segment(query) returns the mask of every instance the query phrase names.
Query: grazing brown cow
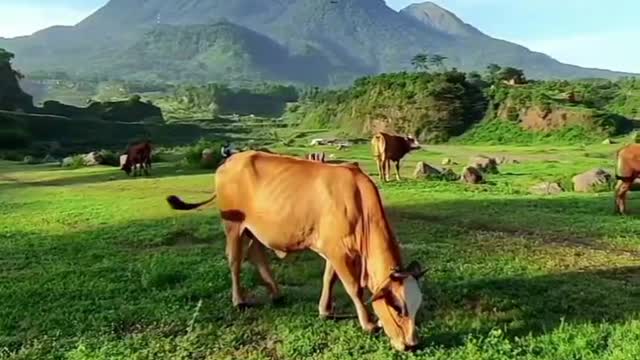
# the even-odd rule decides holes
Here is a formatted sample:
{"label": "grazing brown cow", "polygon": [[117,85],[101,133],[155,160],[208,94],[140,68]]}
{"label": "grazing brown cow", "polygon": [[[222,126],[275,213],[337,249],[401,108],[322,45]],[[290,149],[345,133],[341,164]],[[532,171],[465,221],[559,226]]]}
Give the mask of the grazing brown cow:
{"label": "grazing brown cow", "polygon": [[138,171],[141,176],[143,170],[146,175],[149,175],[149,171],[151,168],[151,155],[152,149],[149,141],[148,141],[130,146],[127,151],[127,156],[125,161],[121,168],[124,171],[130,176],[133,171],[133,175],[137,176]]}
{"label": "grazing brown cow", "polygon": [[368,289],[372,292],[371,303],[379,321],[394,347],[401,350],[413,349],[418,343],[415,323],[416,315],[423,299],[417,282],[423,272],[415,261],[407,267],[403,267],[399,246],[388,222],[375,183],[356,165],[330,165],[287,156],[248,151],[233,156],[217,169],[215,193],[211,199],[197,204],[188,204],[173,195],[167,198],[170,205],[176,210],[190,210],[216,200],[225,230],[232,285],[232,300],[236,307],[247,303],[241,286],[240,273],[243,257],[243,243],[248,243],[248,259],[255,264],[273,299],[279,298],[280,292],[269,267],[265,250],[272,249],[282,258],[288,253],[311,249],[326,259],[322,292],[319,304],[320,317],[333,316],[333,284],[339,278],[355,306],[360,324],[369,333],[377,328],[363,300],[363,290]]}
{"label": "grazing brown cow", "polygon": [[615,189],[615,211],[620,214],[626,214],[626,202],[627,194],[631,189],[634,182],[640,175],[640,144],[631,144],[619,149],[616,155],[617,159],[616,174],[617,183]]}
{"label": "grazing brown cow", "polygon": [[390,163],[395,161],[396,178],[400,181],[400,175],[399,171],[400,165],[400,161],[409,151],[420,149],[421,147],[413,136],[402,136],[387,134],[389,133],[379,132],[371,140],[373,154],[376,161],[381,181],[389,181]]}

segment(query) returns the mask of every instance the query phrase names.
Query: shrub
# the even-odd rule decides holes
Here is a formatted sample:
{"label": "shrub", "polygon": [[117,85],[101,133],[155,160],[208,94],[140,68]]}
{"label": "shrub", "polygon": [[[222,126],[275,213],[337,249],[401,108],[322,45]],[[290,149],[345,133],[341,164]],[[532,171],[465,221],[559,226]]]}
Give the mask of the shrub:
{"label": "shrub", "polygon": [[63,160],[62,166],[71,169],[76,169],[84,167],[88,166],[87,165],[85,161],[84,155],[75,155],[71,157],[71,161],[65,161]]}
{"label": "shrub", "polygon": [[112,151],[108,150],[102,150],[98,152],[102,159],[101,161],[101,165],[116,166],[120,166],[120,156],[116,153]]}
{"label": "shrub", "polygon": [[31,143],[31,136],[25,131],[21,129],[0,129],[0,148],[7,149],[27,148]]}
{"label": "shrub", "polygon": [[[209,141],[202,139],[195,144],[187,148],[185,155],[185,160],[188,165],[193,166],[209,169],[213,169],[217,167],[222,160],[222,156],[220,151],[222,145],[218,142]],[[203,161],[202,154],[205,149],[209,149],[212,150],[211,161]]]}

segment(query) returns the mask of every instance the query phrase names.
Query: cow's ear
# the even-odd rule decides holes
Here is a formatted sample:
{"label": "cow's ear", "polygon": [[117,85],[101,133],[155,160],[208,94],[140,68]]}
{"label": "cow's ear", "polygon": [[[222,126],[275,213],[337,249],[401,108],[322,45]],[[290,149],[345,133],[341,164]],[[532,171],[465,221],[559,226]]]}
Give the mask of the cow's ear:
{"label": "cow's ear", "polygon": [[385,282],[376,289],[373,292],[370,298],[367,302],[367,304],[370,304],[375,301],[383,297],[387,291],[388,286],[393,278],[389,277]]}
{"label": "cow's ear", "polygon": [[413,261],[404,270],[400,271],[396,271],[391,274],[391,279],[398,281],[402,281],[412,275],[415,279],[420,279],[426,272],[426,270],[423,270],[421,265],[417,261]]}
{"label": "cow's ear", "polygon": [[418,262],[414,260],[407,267],[406,271],[411,274],[414,278],[419,279],[426,273],[427,269],[424,269]]}

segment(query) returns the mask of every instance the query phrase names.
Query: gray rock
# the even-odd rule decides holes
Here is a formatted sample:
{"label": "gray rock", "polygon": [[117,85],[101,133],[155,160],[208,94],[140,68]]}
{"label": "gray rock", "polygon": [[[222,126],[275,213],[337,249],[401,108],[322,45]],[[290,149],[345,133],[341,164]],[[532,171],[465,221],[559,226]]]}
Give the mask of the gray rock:
{"label": "gray rock", "polygon": [[594,192],[599,190],[606,186],[612,179],[612,175],[602,169],[594,169],[575,176],[572,179],[574,187],[574,191],[579,192]]}
{"label": "gray rock", "polygon": [[123,154],[125,155],[121,155],[119,159],[120,165],[121,169],[122,167],[126,162],[128,157],[128,155],[127,154]]}
{"label": "gray rock", "polygon": [[451,165],[455,165],[456,164],[453,160],[449,158],[446,158],[442,160],[441,164],[445,166]]}
{"label": "gray rock", "polygon": [[554,182],[544,182],[533,186],[529,189],[530,193],[538,195],[555,195],[563,192],[564,191],[558,183]]}
{"label": "gray rock", "polygon": [[65,157],[62,161],[61,166],[64,167],[68,167],[72,166],[74,161],[73,157]]}
{"label": "gray rock", "polygon": [[95,151],[84,155],[84,159],[83,159],[86,166],[95,166],[100,165],[103,161],[104,160],[101,154]]}
{"label": "gray rock", "polygon": [[471,158],[469,165],[479,170],[483,173],[487,173],[498,174],[498,164],[495,158],[488,157],[483,155],[479,155]]}
{"label": "gray rock", "polygon": [[468,166],[463,169],[463,170],[460,177],[460,180],[466,183],[471,184],[478,184],[484,182],[484,176],[480,170],[472,166]]}
{"label": "gray rock", "polygon": [[429,178],[440,177],[441,175],[441,171],[431,166],[424,162],[419,162],[416,166],[416,167],[413,174],[414,178],[419,179],[424,179]]}

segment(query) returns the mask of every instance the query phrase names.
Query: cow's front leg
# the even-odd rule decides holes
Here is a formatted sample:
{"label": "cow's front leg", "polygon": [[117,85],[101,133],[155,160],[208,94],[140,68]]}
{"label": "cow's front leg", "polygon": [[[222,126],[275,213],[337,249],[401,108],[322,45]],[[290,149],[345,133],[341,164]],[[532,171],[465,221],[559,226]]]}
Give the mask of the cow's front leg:
{"label": "cow's front leg", "polygon": [[325,269],[323,279],[323,286],[319,304],[318,308],[319,310],[319,316],[322,318],[327,318],[333,315],[333,287],[337,279],[335,270],[329,261],[325,261]]}
{"label": "cow's front leg", "polygon": [[396,161],[398,162],[395,162],[395,168],[396,178],[399,182],[401,180],[400,175],[400,161]]}
{"label": "cow's front leg", "polygon": [[351,267],[351,261],[343,255],[337,259],[331,259],[333,267],[338,276],[342,282],[345,289],[355,305],[359,321],[361,326],[365,331],[370,333],[375,331],[377,328],[375,323],[371,321],[371,317],[369,312],[362,301],[363,289],[359,285],[357,271]]}

